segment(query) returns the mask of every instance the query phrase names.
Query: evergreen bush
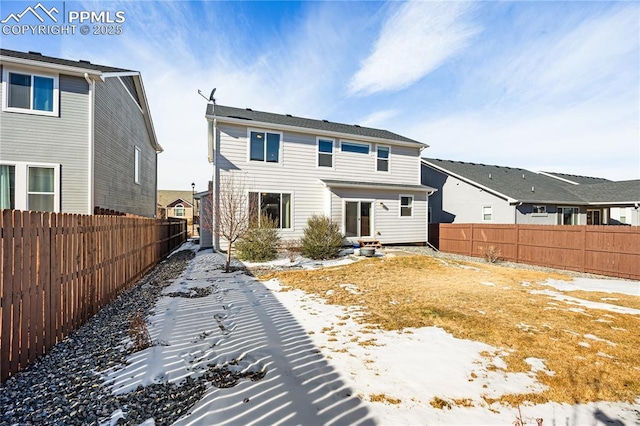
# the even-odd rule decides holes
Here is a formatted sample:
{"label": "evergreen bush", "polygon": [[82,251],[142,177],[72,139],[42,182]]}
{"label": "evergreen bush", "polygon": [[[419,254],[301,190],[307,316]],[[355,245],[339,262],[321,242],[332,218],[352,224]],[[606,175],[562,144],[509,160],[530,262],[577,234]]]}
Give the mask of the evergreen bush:
{"label": "evergreen bush", "polygon": [[308,220],[301,242],[303,256],[313,259],[330,259],[338,257],[340,251],[343,245],[344,237],[340,231],[340,226],[328,217],[323,215],[313,215]]}
{"label": "evergreen bush", "polygon": [[254,222],[247,232],[236,242],[237,258],[251,262],[264,262],[274,260],[277,256],[280,239],[277,223],[266,215],[262,215],[258,223]]}

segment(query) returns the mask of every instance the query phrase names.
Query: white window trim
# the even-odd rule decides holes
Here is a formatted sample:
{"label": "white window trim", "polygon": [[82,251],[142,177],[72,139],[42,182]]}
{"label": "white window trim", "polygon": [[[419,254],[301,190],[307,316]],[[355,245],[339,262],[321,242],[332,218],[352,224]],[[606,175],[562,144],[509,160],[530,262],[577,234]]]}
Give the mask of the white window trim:
{"label": "white window trim", "polygon": [[[359,142],[348,140],[340,140],[340,152],[344,154],[352,155],[356,155],[363,156],[361,155],[370,156],[372,155],[372,145],[371,143],[363,142]],[[359,153],[355,152],[343,151],[343,144],[345,143],[355,145],[363,146],[367,146],[368,148],[368,154]]]}
{"label": "white window trim", "polygon": [[[399,204],[398,217],[401,219],[410,219],[414,217],[415,200],[415,196],[410,194],[399,194],[398,200]],[[402,216],[402,197],[407,197],[411,199],[411,205],[410,203],[411,211],[411,215],[409,216]]]}
{"label": "white window trim", "polygon": [[140,181],[141,171],[141,150],[138,146],[134,146],[134,183],[138,185],[141,185]]}
{"label": "white window trim", "polygon": [[[371,235],[364,236],[344,237],[354,239],[361,238],[372,238],[376,235],[375,218],[375,207],[376,200],[372,199],[352,198],[342,198],[342,211],[341,226],[342,234],[346,236],[346,202],[371,202],[371,208],[370,212],[371,216],[370,229]],[[360,211],[358,211],[358,215],[360,218]]]}
{"label": "white window trim", "polygon": [[290,218],[290,228],[278,228],[279,231],[284,232],[291,232],[295,231],[295,217],[294,212],[295,200],[295,196],[294,191],[288,190],[280,190],[278,189],[274,190],[254,189],[246,190],[247,209],[249,207],[249,193],[262,193],[285,194],[289,194],[291,199]]}
{"label": "white window trim", "polygon": [[61,211],[60,207],[61,193],[60,170],[61,164],[28,162],[0,162],[0,165],[7,165],[15,167],[15,209],[17,210],[28,211],[28,170],[30,167],[49,168],[54,169],[54,212],[58,213]]}
{"label": "white window trim", "polygon": [[[491,205],[483,205],[481,208],[481,216],[482,222],[493,222],[493,206]],[[484,216],[485,216],[485,208],[491,209],[490,210],[490,214],[491,218],[487,220]]]}
{"label": "white window trim", "polygon": [[[336,143],[335,139],[331,138],[321,137],[316,137],[316,168],[325,169],[329,169],[334,170],[336,161]],[[321,140],[324,141],[332,141],[332,153],[330,154],[332,158],[332,167],[322,166],[319,165],[319,159],[320,155],[319,146]],[[325,155],[330,155],[327,153],[321,153]]]}
{"label": "white window trim", "polygon": [[[390,174],[391,172],[391,146],[387,145],[378,144],[377,146],[376,144],[376,156],[375,161],[376,159],[375,169],[377,173],[385,173]],[[387,171],[378,170],[378,159],[379,161],[378,152],[378,148],[387,148],[388,150],[389,157],[386,159],[388,164]]]}
{"label": "white window trim", "polygon": [[[247,163],[256,164],[274,165],[278,165],[282,166],[284,162],[284,153],[283,132],[271,130],[255,128],[247,128],[247,146],[246,159]],[[265,160],[251,160],[251,132],[258,132],[265,133],[265,149],[264,147]],[[279,161],[275,163],[266,161],[266,133],[277,134],[280,136],[279,145],[278,160]]]}
{"label": "white window trim", "polygon": [[[59,114],[59,74],[55,73],[49,73],[38,70],[37,71],[25,68],[21,68],[7,67],[3,65],[2,80],[2,108],[3,112],[7,112],[57,117]],[[11,107],[8,106],[9,89],[9,74],[12,73],[23,74],[32,76],[32,83],[33,81],[33,76],[36,76],[53,79],[53,111],[43,111],[39,110]],[[30,102],[33,102],[32,96]]]}
{"label": "white window trim", "polygon": [[[533,205],[532,206],[532,216],[537,217],[546,217],[548,216],[547,207],[546,205],[539,204],[535,204]],[[542,207],[544,208],[544,212],[536,212],[534,211],[536,207]]]}

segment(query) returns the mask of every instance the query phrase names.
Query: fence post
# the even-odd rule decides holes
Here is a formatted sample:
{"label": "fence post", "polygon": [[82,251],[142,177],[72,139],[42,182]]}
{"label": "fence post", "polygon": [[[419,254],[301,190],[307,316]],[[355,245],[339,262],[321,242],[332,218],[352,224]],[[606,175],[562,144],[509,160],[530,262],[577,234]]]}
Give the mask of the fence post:
{"label": "fence post", "polygon": [[518,224],[514,224],[515,228],[515,261],[517,264],[520,260],[519,253],[519,231],[520,225]]}
{"label": "fence post", "polygon": [[580,272],[584,273],[586,268],[586,234],[587,226],[582,224],[581,229],[581,235],[582,239],[581,244],[581,251],[580,249],[581,255],[581,259]]}
{"label": "fence post", "polygon": [[475,224],[471,223],[470,233],[470,237],[469,256],[471,257],[473,256],[473,252],[474,242],[475,241],[474,236],[474,225]]}

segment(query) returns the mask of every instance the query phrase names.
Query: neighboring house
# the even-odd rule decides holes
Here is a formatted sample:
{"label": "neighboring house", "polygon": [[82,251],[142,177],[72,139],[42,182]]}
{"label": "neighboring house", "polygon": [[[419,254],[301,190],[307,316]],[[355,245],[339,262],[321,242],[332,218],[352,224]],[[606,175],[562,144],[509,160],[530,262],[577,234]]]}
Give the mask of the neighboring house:
{"label": "neighboring house", "polygon": [[0,95],[2,102],[0,137],[0,208],[88,214],[93,214],[95,207],[143,216],[156,216],[157,170],[157,154],[162,151],[155,134],[140,72],[93,64],[87,61],[75,61],[45,56],[34,52],[22,52],[0,49],[1,86]]}
{"label": "neighboring house", "polygon": [[439,189],[430,199],[431,213],[431,223],[481,223],[575,225],[626,224],[639,225],[640,180],[614,182],[604,179],[545,172],[536,173],[524,169],[465,162],[425,158],[422,162],[422,183]]}
{"label": "neighboring house", "polygon": [[177,218],[187,220],[187,228],[188,234],[192,236],[197,234],[197,226],[199,222],[198,209],[198,201],[194,196],[193,191],[169,190],[158,190],[158,215],[162,214],[162,218]]}
{"label": "neighboring house", "polygon": [[[350,242],[366,238],[376,239],[384,244],[427,242],[427,197],[434,189],[420,184],[420,154],[427,145],[388,131],[332,122],[230,107],[209,103],[206,114],[209,126],[209,160],[214,166],[214,206],[218,205],[221,190],[220,181],[230,176],[245,188],[250,211],[265,213],[277,222],[282,239],[300,238],[310,216],[314,214],[324,214],[340,224],[342,231]],[[225,242],[214,237],[214,246],[225,248]]]}

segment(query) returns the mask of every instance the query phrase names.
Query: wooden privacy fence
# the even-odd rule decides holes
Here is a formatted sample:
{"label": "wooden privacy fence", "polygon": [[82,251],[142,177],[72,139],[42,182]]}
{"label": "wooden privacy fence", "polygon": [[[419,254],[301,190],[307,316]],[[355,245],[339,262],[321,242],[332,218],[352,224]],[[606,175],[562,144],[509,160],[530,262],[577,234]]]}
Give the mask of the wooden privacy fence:
{"label": "wooden privacy fence", "polygon": [[139,279],[172,251],[186,241],[186,221],[181,219],[161,220],[135,217],[83,215],[0,210],[0,228],[2,235],[0,250],[0,381],[4,381],[41,355],[96,313]]}
{"label": "wooden privacy fence", "polygon": [[573,226],[525,225],[470,224],[437,224],[437,233],[438,237],[437,246],[441,251],[479,257],[483,257],[485,250],[492,246],[499,250],[500,259],[516,262],[631,279],[640,280],[640,227],[620,226]]}

